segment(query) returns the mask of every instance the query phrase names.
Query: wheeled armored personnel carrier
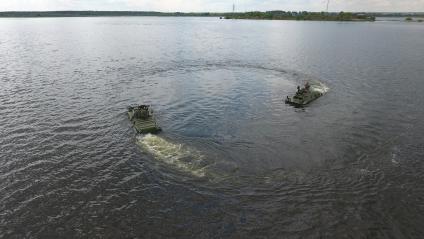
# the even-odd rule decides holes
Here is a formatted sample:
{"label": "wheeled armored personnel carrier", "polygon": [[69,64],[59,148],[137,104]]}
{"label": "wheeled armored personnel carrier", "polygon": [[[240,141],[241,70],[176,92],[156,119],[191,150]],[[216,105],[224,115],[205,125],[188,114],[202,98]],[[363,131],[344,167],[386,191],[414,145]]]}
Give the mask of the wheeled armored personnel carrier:
{"label": "wheeled armored personnel carrier", "polygon": [[305,88],[301,88],[298,86],[296,94],[292,96],[287,96],[284,103],[288,104],[301,107],[306,105],[317,99],[325,94],[326,90],[321,84],[317,83],[311,83],[307,82],[304,87]]}
{"label": "wheeled armored personnel carrier", "polygon": [[138,133],[145,134],[151,133],[153,134],[157,133],[161,131],[161,129],[157,124],[153,116],[153,112],[150,107],[149,105],[139,105],[135,106],[129,106],[128,109],[128,115],[130,120],[133,124],[133,126],[136,130]]}

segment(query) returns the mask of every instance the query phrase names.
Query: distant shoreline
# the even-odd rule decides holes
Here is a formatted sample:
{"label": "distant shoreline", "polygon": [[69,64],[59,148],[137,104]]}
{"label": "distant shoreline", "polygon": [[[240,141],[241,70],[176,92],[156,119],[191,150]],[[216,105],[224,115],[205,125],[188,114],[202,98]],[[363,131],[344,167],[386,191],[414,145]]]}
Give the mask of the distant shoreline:
{"label": "distant shoreline", "polygon": [[375,21],[376,17],[370,14],[362,13],[356,13],[342,12],[338,13],[318,12],[305,12],[307,11],[299,12],[273,11],[268,11],[266,12],[255,12],[235,13],[225,16],[226,19],[244,19],[267,20],[287,20],[310,21]]}
{"label": "distant shoreline", "polygon": [[60,17],[114,17],[147,16],[170,17],[218,17],[228,19],[238,19],[289,20],[322,21],[374,21],[376,17],[424,17],[424,13],[417,12],[415,13],[389,13],[381,12],[349,13],[339,12],[341,13],[311,12],[305,12],[307,11],[297,12],[274,11],[260,12],[257,11],[253,12],[217,13],[211,12],[194,12],[190,13],[178,12],[166,12],[144,11],[6,11],[4,12],[0,12],[0,18],[37,18]]}
{"label": "distant shoreline", "polygon": [[48,17],[114,17],[137,16],[159,16],[163,17],[172,16],[176,17],[180,16],[183,17],[187,16],[208,17],[224,17],[226,13],[192,13],[174,12],[170,13],[166,12],[142,11],[27,11],[11,11],[9,12],[0,12],[0,18],[28,18],[41,17],[39,18]]}

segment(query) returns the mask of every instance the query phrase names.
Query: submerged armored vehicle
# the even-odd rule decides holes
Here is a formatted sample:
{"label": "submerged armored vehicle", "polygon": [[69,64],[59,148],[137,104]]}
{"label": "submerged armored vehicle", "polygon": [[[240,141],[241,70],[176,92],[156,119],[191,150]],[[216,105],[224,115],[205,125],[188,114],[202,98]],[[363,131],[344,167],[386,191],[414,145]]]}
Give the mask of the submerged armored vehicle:
{"label": "submerged armored vehicle", "polygon": [[129,118],[137,132],[142,134],[153,133],[151,134],[157,133],[161,131],[161,128],[157,126],[157,124],[153,116],[153,112],[148,105],[139,105],[137,106],[129,106],[128,109],[128,114]]}
{"label": "submerged armored vehicle", "polygon": [[310,103],[323,95],[326,91],[325,87],[319,83],[311,83],[307,82],[304,87],[304,88],[297,87],[297,91],[296,94],[290,97],[288,95],[286,98],[285,103],[288,104],[296,106],[304,106]]}

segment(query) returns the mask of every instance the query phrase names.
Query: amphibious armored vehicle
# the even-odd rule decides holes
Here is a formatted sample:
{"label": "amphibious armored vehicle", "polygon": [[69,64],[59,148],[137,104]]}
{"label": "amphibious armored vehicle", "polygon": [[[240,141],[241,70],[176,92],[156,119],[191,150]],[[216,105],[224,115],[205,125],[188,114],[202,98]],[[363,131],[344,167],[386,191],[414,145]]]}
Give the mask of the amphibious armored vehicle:
{"label": "amphibious armored vehicle", "polygon": [[153,116],[153,112],[150,107],[149,105],[138,105],[136,106],[129,106],[128,109],[128,116],[134,127],[138,133],[145,134],[150,133],[154,134],[159,132],[162,130],[161,129],[157,124]]}
{"label": "amphibious armored vehicle", "polygon": [[304,88],[297,87],[297,91],[295,95],[286,97],[285,103],[288,104],[301,107],[306,105],[310,103],[323,95],[326,91],[325,87],[319,83],[315,83],[315,82],[311,83],[307,82],[304,87]]}

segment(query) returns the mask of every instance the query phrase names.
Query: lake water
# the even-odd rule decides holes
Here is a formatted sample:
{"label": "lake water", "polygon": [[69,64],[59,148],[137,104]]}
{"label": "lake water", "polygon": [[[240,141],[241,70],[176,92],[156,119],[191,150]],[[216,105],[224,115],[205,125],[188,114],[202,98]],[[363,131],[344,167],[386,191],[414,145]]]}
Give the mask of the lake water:
{"label": "lake water", "polygon": [[[0,238],[422,238],[424,217],[424,24],[399,22],[349,23],[327,22],[222,20],[214,18],[100,17],[93,18],[0,19]],[[158,135],[137,136],[127,118],[126,106],[139,103],[151,104],[163,132]],[[321,81],[330,89],[326,95],[303,109],[284,105],[284,98],[307,80]]]}

